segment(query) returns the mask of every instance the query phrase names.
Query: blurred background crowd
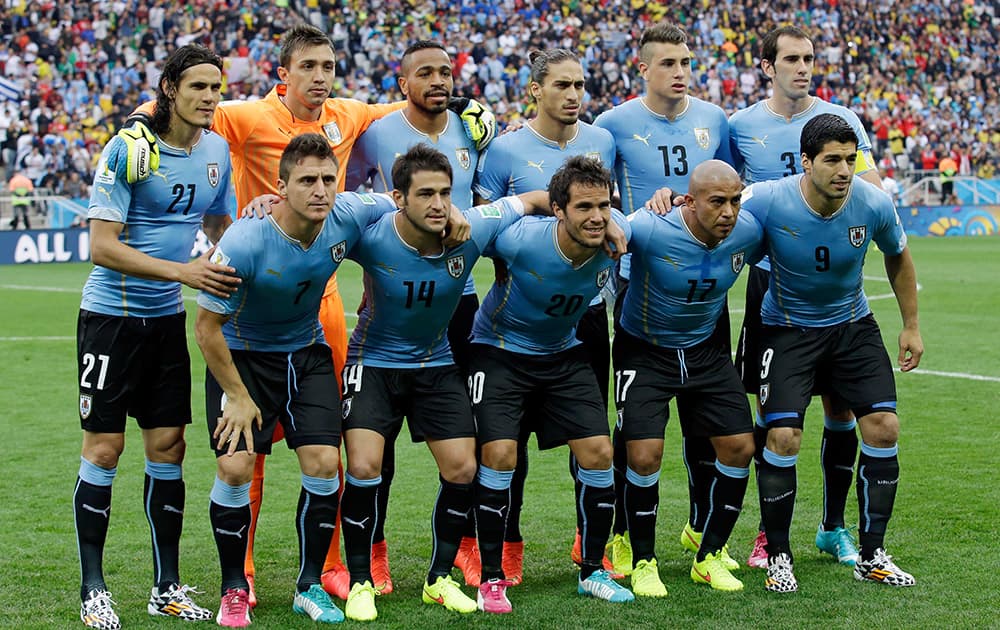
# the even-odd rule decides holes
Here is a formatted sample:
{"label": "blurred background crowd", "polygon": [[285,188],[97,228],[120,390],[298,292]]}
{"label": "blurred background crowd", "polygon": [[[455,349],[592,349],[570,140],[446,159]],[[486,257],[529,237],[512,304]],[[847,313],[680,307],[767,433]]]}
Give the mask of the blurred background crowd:
{"label": "blurred background crowd", "polygon": [[225,99],[261,98],[276,81],[278,37],[291,25],[303,19],[329,32],[338,51],[336,95],[378,103],[401,99],[395,80],[400,53],[415,39],[432,39],[444,42],[455,61],[456,91],[488,102],[502,124],[534,115],[526,93],[529,50],[554,47],[572,48],[579,54],[587,76],[584,121],[644,91],[638,72],[638,40],[644,27],[666,19],[686,28],[694,56],[691,94],[720,105],[729,113],[767,97],[769,86],[759,68],[759,38],[772,28],[789,22],[806,29],[816,41],[815,95],[852,108],[868,128],[880,166],[902,183],[937,171],[943,159],[953,160],[958,174],[992,178],[1000,160],[1000,55],[1000,8],[984,0],[761,0],[746,3],[727,0],[677,0],[666,4],[641,0],[190,0],[98,0],[90,2],[4,0],[0,15],[0,156],[8,179],[18,170],[43,189],[71,197],[84,197],[102,146],[137,103],[152,99],[163,59],[176,47],[191,42],[207,45],[226,58]]}

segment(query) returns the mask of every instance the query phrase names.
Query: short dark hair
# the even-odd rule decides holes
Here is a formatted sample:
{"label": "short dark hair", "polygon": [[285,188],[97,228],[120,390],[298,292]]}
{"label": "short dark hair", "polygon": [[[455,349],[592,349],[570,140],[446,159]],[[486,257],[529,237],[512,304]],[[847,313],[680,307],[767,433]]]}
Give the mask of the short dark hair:
{"label": "short dark hair", "polygon": [[761,59],[766,60],[773,65],[776,61],[778,52],[778,40],[782,35],[798,39],[803,39],[808,41],[814,45],[814,43],[809,35],[803,30],[797,27],[787,25],[773,29],[766,34],[761,41]]}
{"label": "short dark hair", "polygon": [[577,155],[569,158],[555,173],[550,180],[548,188],[550,202],[565,210],[569,203],[570,188],[574,184],[578,184],[588,187],[606,187],[611,195],[613,184],[611,172],[602,166],[600,160],[582,155]]}
{"label": "short dark hair", "polygon": [[404,73],[409,57],[422,50],[437,49],[442,51],[451,58],[445,47],[440,42],[432,40],[419,40],[408,46],[402,55],[400,65],[400,71]]}
{"label": "short dark hair", "polygon": [[326,138],[316,133],[306,133],[295,137],[291,140],[282,153],[279,164],[279,178],[287,183],[292,169],[304,159],[308,157],[315,157],[322,160],[330,158],[339,169],[339,163]]}
{"label": "short dark hair", "polygon": [[574,52],[568,49],[558,48],[552,49],[530,51],[529,56],[529,60],[531,71],[530,77],[533,82],[543,84],[546,77],[548,76],[551,65],[560,63],[566,61],[573,61],[580,63],[579,58]]}
{"label": "short dark hair", "polygon": [[800,135],[800,152],[811,160],[817,156],[828,142],[852,143],[857,147],[858,139],[855,131],[843,117],[830,113],[825,113],[816,116],[806,123]]}
{"label": "short dark hair", "polygon": [[640,58],[644,61],[648,61],[648,53],[646,47],[647,44],[658,43],[677,44],[675,45],[687,44],[688,40],[686,32],[680,27],[670,23],[662,22],[653,25],[644,30],[640,38],[639,46],[640,54]]}
{"label": "short dark hair", "polygon": [[279,55],[279,65],[286,68],[290,66],[293,54],[304,48],[322,45],[329,46],[332,51],[334,47],[328,35],[316,27],[306,24],[299,24],[286,31],[282,37]]}
{"label": "short dark hair", "polygon": [[408,194],[411,186],[414,174],[420,171],[441,172],[446,173],[451,182],[453,175],[453,169],[447,157],[441,152],[424,143],[420,143],[412,147],[404,154],[396,158],[391,169],[391,175],[394,188],[402,192],[404,196]]}
{"label": "short dark hair", "polygon": [[177,49],[167,57],[156,91],[156,108],[150,122],[151,130],[157,134],[163,134],[169,131],[171,110],[174,99],[166,94],[166,86],[179,87],[182,74],[191,67],[203,64],[212,64],[222,72],[223,66],[222,59],[208,48],[195,44],[188,44]]}

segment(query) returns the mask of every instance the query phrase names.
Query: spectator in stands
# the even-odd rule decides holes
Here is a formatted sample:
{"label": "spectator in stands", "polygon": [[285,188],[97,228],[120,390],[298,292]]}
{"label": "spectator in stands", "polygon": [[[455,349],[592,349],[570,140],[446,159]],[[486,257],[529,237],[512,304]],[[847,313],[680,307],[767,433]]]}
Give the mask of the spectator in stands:
{"label": "spectator in stands", "polygon": [[958,171],[958,164],[951,154],[946,154],[940,161],[938,165],[938,170],[941,183],[941,205],[950,204],[954,191],[954,178]]}

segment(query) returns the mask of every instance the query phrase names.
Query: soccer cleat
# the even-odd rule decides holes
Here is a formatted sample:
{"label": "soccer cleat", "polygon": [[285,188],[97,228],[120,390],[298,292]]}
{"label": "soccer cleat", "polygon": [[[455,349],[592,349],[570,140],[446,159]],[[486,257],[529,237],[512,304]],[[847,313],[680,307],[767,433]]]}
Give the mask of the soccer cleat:
{"label": "soccer cleat", "polygon": [[747,560],[747,565],[754,568],[768,569],[768,555],[766,550],[767,540],[765,532],[760,531],[754,541],[752,550]]}
{"label": "soccer cleat", "polygon": [[248,601],[250,608],[255,608],[257,605],[257,598],[255,590],[255,575],[245,575],[248,585]]}
{"label": "soccer cleat", "polygon": [[155,616],[167,616],[176,617],[188,621],[196,621],[209,620],[214,616],[210,610],[198,606],[191,598],[189,593],[201,593],[194,588],[187,585],[179,585],[173,584],[164,593],[160,593],[158,587],[153,587],[147,609],[149,614]]}
{"label": "soccer cleat", "polygon": [[372,545],[371,562],[371,573],[375,590],[381,595],[387,595],[393,591],[393,584],[390,572],[388,553],[385,539]]}
{"label": "soccer cleat", "polygon": [[862,558],[858,559],[854,569],[854,578],[860,581],[872,581],[899,587],[915,586],[915,577],[903,571],[892,561],[892,557],[887,554],[883,548],[877,548],[873,558],[867,561]]}
{"label": "soccer cleat", "polygon": [[615,534],[605,550],[605,556],[611,560],[613,573],[625,576],[630,575],[633,570],[633,557],[629,534],[627,531],[623,534]]}
{"label": "soccer cleat", "polygon": [[500,614],[512,612],[512,606],[506,594],[506,590],[511,584],[506,580],[492,579],[480,585],[477,594],[477,606],[479,610],[489,613]]}
{"label": "soccer cleat", "polygon": [[658,573],[657,562],[655,558],[650,560],[639,560],[631,574],[632,590],[636,596],[650,597],[666,597],[668,593],[666,588],[662,582]]}
{"label": "soccer cleat", "polygon": [[[571,560],[578,566],[582,566],[583,561],[582,554],[582,538],[578,529],[575,536],[573,545],[571,551]],[[613,579],[622,579],[625,575],[615,571],[614,566],[612,562],[605,553],[602,559],[602,569],[610,573]]]}
{"label": "soccer cleat", "polygon": [[519,542],[504,542],[502,552],[502,562],[501,566],[507,581],[513,586],[520,585],[523,581],[523,562],[524,544],[523,540]]}
{"label": "soccer cleat", "polygon": [[723,550],[712,554],[707,554],[704,560],[700,562],[695,557],[690,574],[692,580],[696,583],[709,584],[714,590],[729,591],[739,591],[743,589],[743,583],[732,575],[723,555]]}
{"label": "soccer cleat", "polygon": [[251,625],[250,610],[248,598],[248,592],[243,589],[234,589],[232,588],[227,590],[221,599],[219,610],[216,616],[216,620],[218,625],[226,627],[245,627]]}
{"label": "soccer cleat", "polygon": [[343,612],[335,606],[321,584],[312,584],[307,591],[296,593],[293,602],[293,612],[308,616],[314,621],[321,623],[338,623],[344,621],[345,617]]}
{"label": "soccer cleat", "polygon": [[[700,549],[703,533],[696,532],[691,525],[687,523],[681,533],[680,542],[683,548],[696,554]],[[740,569],[740,564],[730,556],[727,544],[721,550],[721,555],[720,559],[729,571],[734,571]],[[766,567],[766,553],[765,555],[765,569]]]}
{"label": "soccer cleat", "polygon": [[377,617],[377,610],[375,604],[375,597],[377,593],[371,582],[367,581],[363,583],[357,583],[353,585],[347,599],[344,611],[347,618],[358,621],[374,621]]}
{"label": "soccer cleat", "polygon": [[433,584],[424,583],[422,594],[422,601],[426,604],[440,604],[448,610],[465,614],[475,612],[478,607],[477,601],[471,599],[461,591],[459,584],[449,576],[439,576]]}
{"label": "soccer cleat", "polygon": [[462,538],[454,563],[455,567],[462,571],[466,585],[479,588],[481,580],[481,558],[476,538],[467,536]]}
{"label": "soccer cleat", "polygon": [[80,616],[85,626],[101,630],[119,630],[121,626],[119,618],[112,607],[115,602],[111,599],[111,595],[108,591],[95,589],[88,592],[87,598],[82,601]]}
{"label": "soccer cleat", "polygon": [[788,593],[797,591],[797,581],[793,572],[793,564],[789,555],[784,552],[768,558],[767,578],[765,582],[765,590],[777,593]]}
{"label": "soccer cleat", "polygon": [[825,531],[820,524],[816,534],[815,543],[820,552],[827,553],[835,557],[839,563],[848,566],[854,567],[858,559],[858,551],[852,535],[849,530],[843,527],[838,527],[831,531]]}
{"label": "soccer cleat", "polygon": [[323,572],[321,576],[321,583],[325,591],[329,594],[344,600],[348,598],[350,590],[350,576],[346,567],[342,564],[337,564],[333,569]]}
{"label": "soccer cleat", "polygon": [[635,597],[630,590],[618,584],[614,581],[610,572],[602,569],[594,572],[587,578],[578,581],[578,593],[614,603],[622,603],[634,601]]}

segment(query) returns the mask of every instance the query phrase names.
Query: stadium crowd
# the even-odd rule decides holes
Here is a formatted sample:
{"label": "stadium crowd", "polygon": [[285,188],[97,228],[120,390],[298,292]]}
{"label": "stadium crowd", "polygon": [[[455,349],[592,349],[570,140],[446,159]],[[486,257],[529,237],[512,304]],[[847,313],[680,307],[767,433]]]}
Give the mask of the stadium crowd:
{"label": "stadium crowd", "polygon": [[102,0],[90,3],[8,0],[0,11],[0,127],[0,145],[8,179],[18,169],[40,186],[75,197],[90,179],[101,147],[136,104],[152,98],[163,60],[175,47],[192,42],[207,45],[226,58],[226,99],[259,99],[274,84],[278,36],[301,18],[331,33],[338,51],[336,94],[371,102],[390,102],[401,98],[396,82],[400,53],[415,39],[444,41],[455,62],[456,92],[488,101],[502,124],[533,116],[533,104],[526,97],[529,50],[559,46],[578,50],[587,76],[584,121],[642,92],[637,51],[638,34],[649,24],[667,18],[689,31],[694,54],[692,94],[718,104],[730,113],[767,96],[769,86],[759,68],[758,38],[767,30],[787,22],[806,28],[817,42],[814,92],[823,99],[852,108],[868,128],[879,164],[902,182],[919,171],[935,171],[946,157],[958,164],[957,174],[993,177],[1000,157],[1000,98],[995,77],[1000,76],[1000,59],[996,55],[1000,18],[993,3],[977,0],[936,2],[876,0],[742,3],[687,0],[666,5],[640,0],[505,0],[498,2],[427,0],[248,0],[172,2],[165,0]]}

